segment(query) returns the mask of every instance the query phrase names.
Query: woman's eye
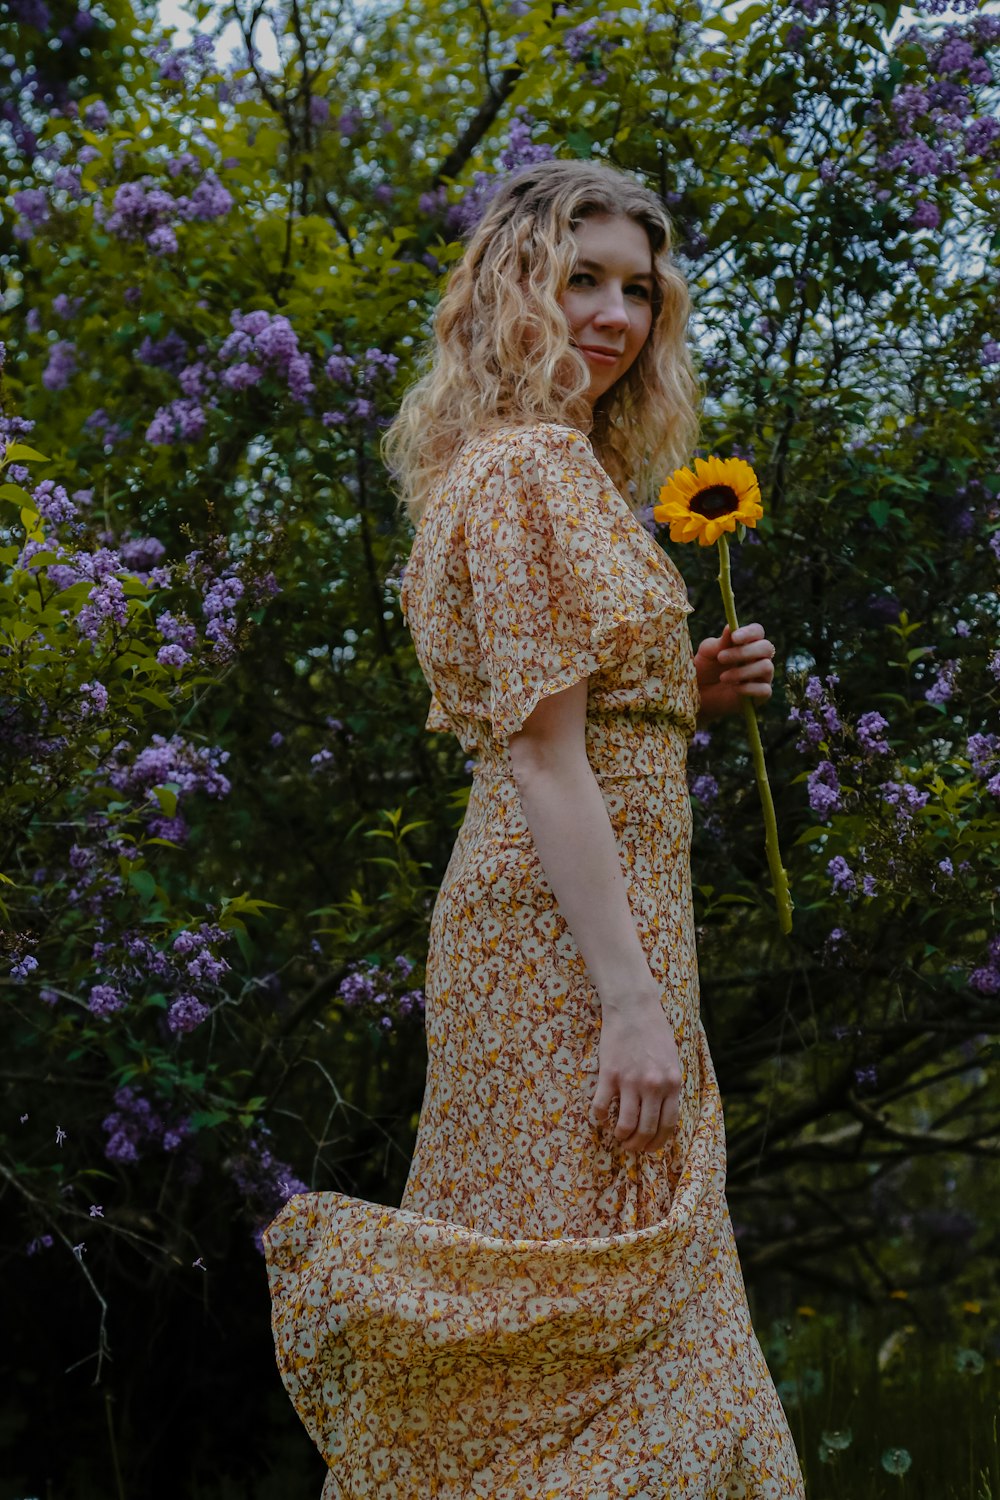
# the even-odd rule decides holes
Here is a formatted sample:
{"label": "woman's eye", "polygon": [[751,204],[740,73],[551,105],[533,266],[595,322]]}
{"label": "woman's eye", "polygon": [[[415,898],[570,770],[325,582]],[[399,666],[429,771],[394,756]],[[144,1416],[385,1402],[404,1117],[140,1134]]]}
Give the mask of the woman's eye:
{"label": "woman's eye", "polygon": [[[641,297],[648,300],[649,296],[648,290],[640,284],[634,284],[625,289],[632,293],[638,292]],[[583,279],[590,281],[594,279],[589,273],[573,273],[570,278],[570,284]]]}

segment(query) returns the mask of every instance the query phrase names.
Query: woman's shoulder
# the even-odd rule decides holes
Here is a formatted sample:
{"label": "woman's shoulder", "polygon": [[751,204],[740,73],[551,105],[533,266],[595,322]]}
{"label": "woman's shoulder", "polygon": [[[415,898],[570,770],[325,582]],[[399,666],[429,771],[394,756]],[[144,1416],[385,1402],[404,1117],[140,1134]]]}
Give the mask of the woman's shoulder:
{"label": "woman's shoulder", "polygon": [[568,482],[608,481],[588,439],[580,429],[569,424],[538,421],[499,424],[472,436],[459,449],[450,468],[451,483],[473,482],[477,489],[521,484],[530,490],[556,483],[564,474]]}
{"label": "woman's shoulder", "polygon": [[563,451],[573,448],[593,456],[591,444],[583,432],[573,425],[539,420],[498,424],[484,429],[465,440],[458,451],[461,456],[487,451],[492,453],[505,450],[529,454],[548,450]]}

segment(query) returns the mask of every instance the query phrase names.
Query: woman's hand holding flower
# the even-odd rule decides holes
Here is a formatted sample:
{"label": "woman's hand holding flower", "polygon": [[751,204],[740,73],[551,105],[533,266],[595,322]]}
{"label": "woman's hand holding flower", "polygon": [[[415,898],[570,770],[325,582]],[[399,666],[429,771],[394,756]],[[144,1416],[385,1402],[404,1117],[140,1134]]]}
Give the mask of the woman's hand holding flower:
{"label": "woman's hand holding flower", "polygon": [[746,696],[765,702],[772,696],[774,645],[766,638],[763,626],[757,622],[740,626],[733,635],[727,623],[721,637],[709,637],[702,640],[694,657],[701,703],[697,718],[699,723],[739,711]]}

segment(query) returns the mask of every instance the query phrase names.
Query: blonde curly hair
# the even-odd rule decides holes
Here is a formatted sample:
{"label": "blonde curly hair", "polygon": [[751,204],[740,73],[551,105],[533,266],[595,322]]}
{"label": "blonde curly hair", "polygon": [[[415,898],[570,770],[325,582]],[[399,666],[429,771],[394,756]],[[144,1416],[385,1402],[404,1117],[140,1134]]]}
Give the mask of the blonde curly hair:
{"label": "blonde curly hair", "polygon": [[[472,436],[502,425],[527,425],[541,421],[575,426],[590,438],[596,456],[634,511],[650,502],[672,469],[690,462],[699,439],[702,390],[685,338],[691,305],[687,282],[671,258],[672,224],[658,197],[631,176],[606,164],[571,160],[547,160],[521,169],[502,183],[472,234],[464,255],[453,269],[434,314],[433,332],[416,357],[418,375],[381,440],[381,458],[401,489],[399,504],[415,526],[459,447]],[[566,288],[580,254],[573,228],[593,215],[625,215],[646,229],[653,268],[652,323],[648,338],[628,372],[591,406],[587,398],[591,375],[584,356],[570,343],[569,323],[557,299]],[[625,492],[632,480],[637,488],[633,499]]]}

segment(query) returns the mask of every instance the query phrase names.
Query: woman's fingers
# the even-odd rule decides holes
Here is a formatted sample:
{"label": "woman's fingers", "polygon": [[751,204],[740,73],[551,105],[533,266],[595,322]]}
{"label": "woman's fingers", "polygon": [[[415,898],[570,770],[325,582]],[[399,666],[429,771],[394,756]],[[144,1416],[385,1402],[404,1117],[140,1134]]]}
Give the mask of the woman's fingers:
{"label": "woman's fingers", "polygon": [[720,663],[727,663],[733,665],[763,659],[772,659],[775,654],[775,648],[772,642],[766,639],[762,639],[738,646],[729,646],[720,651],[719,656]]}
{"label": "woman's fingers", "polygon": [[656,1134],[650,1143],[648,1150],[653,1151],[661,1149],[671,1138],[676,1130],[678,1116],[676,1100],[664,1100],[661,1110],[659,1124]]}
{"label": "woman's fingers", "polygon": [[773,661],[769,658],[747,662],[736,666],[732,666],[721,672],[719,680],[731,683],[753,681],[763,681],[770,682],[774,676],[774,668]]}
{"label": "woman's fingers", "polygon": [[677,1113],[677,1099],[675,1094],[664,1096],[657,1092],[642,1097],[632,1094],[628,1094],[628,1105],[623,1098],[615,1131],[622,1149],[632,1151],[654,1150],[665,1144],[676,1125]]}

